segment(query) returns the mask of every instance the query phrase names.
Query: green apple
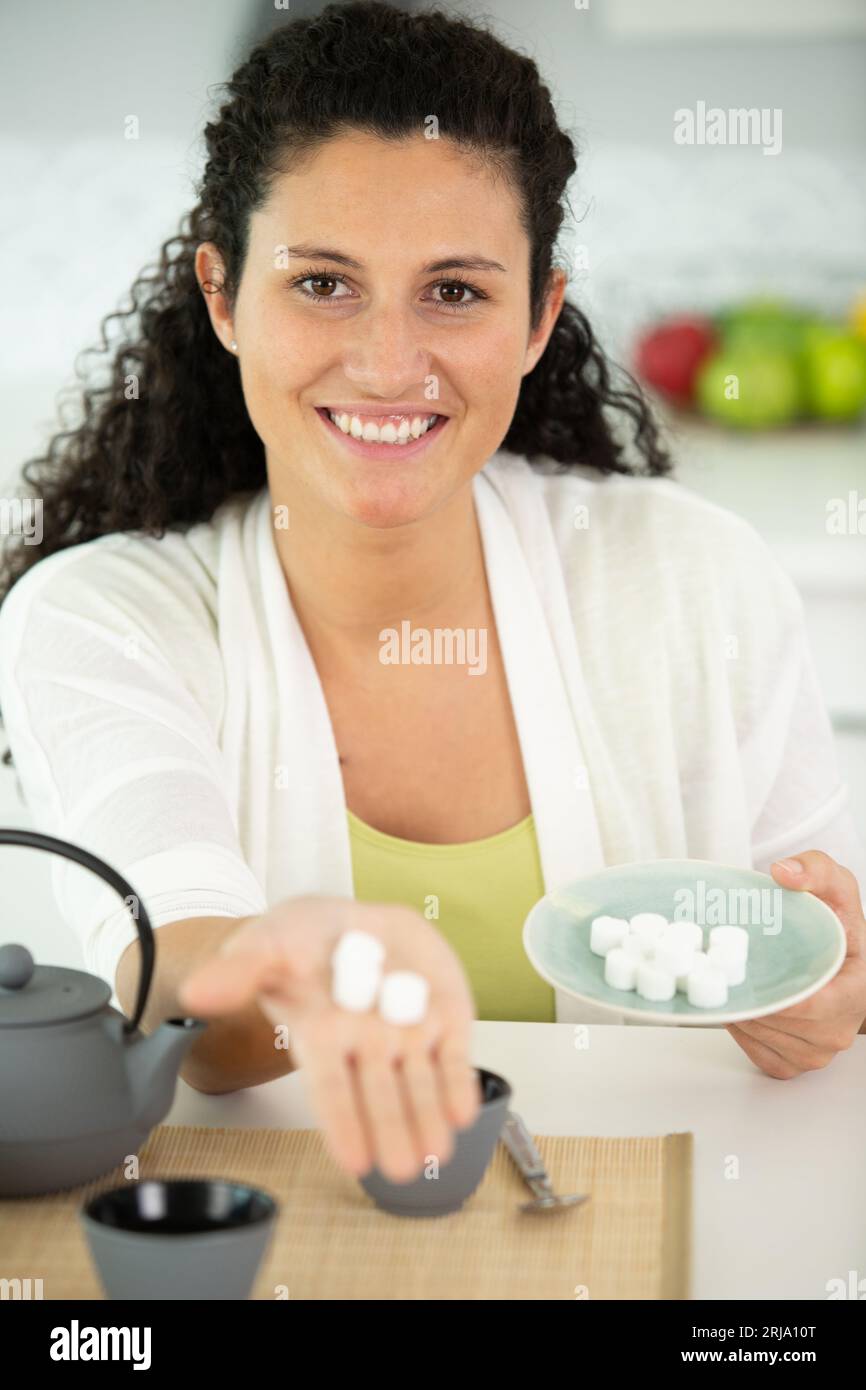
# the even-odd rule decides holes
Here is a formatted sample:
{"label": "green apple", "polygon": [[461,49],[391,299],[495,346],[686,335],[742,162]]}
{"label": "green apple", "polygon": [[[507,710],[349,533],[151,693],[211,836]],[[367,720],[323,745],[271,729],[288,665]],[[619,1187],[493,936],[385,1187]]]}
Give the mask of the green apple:
{"label": "green apple", "polygon": [[837,324],[814,324],[806,335],[802,355],[807,408],[810,414],[827,421],[841,422],[855,420],[866,406],[866,344],[854,333]]}
{"label": "green apple", "polygon": [[698,403],[705,413],[719,422],[732,427],[748,429],[771,428],[789,423],[801,413],[803,400],[802,378],[796,357],[792,353],[746,345],[742,342],[732,348],[724,347],[705,362],[698,375],[696,389]]}
{"label": "green apple", "polygon": [[805,332],[813,321],[813,316],[798,306],[781,300],[755,299],[721,312],[716,319],[717,328],[721,336],[723,347],[737,350],[742,347],[797,352],[801,349]]}

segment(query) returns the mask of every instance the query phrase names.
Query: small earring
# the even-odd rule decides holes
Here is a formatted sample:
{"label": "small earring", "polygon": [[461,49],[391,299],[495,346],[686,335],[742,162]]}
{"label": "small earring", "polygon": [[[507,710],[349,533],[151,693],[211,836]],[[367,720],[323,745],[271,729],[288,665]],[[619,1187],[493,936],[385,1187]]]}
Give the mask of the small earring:
{"label": "small earring", "polygon": [[237,352],[237,342],[233,339],[230,344],[230,347],[233,352]]}

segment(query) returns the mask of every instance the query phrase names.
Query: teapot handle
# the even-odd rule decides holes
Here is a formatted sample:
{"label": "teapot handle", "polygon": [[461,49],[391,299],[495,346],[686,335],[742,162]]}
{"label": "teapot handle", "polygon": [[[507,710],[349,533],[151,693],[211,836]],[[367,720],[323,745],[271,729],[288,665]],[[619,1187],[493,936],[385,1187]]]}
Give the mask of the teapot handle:
{"label": "teapot handle", "polygon": [[122,876],[94,854],[69,842],[35,831],[0,828],[0,843],[35,848],[58,854],[83,866],[98,875],[124,898],[134,897],[139,909],[132,914],[137,928],[142,957],[142,965],[135,1008],[131,1019],[124,1022],[124,1032],[131,1033],[135,1032],[143,1015],[151,986],[155,957],[155,942],[153,929],[144,904],[126,880]]}

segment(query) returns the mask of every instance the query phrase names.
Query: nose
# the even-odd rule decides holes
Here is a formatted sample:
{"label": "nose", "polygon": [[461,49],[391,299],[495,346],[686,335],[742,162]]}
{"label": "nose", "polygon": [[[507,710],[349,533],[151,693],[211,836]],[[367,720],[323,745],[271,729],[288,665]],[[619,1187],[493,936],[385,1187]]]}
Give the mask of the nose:
{"label": "nose", "polygon": [[404,305],[369,306],[367,312],[353,321],[344,349],[343,370],[347,380],[383,396],[397,397],[409,388],[417,385],[428,376],[432,359],[429,349],[424,344],[425,325]]}

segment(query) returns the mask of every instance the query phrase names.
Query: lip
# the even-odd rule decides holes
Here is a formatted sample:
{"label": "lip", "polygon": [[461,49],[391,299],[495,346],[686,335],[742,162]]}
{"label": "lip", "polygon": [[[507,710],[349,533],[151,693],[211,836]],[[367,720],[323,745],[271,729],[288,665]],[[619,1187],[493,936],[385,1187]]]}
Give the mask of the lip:
{"label": "lip", "polygon": [[431,408],[431,401],[419,402],[369,403],[320,403],[314,408],[328,410],[336,414],[342,413],[355,414],[373,419],[380,418],[384,419],[403,416],[410,417],[418,416],[423,419],[433,414],[445,414],[445,412],[435,411]]}
{"label": "lip", "polygon": [[[345,434],[331,421],[326,407],[316,406],[315,412],[329,433],[339,441],[347,451],[359,457],[374,461],[382,461],[392,464],[415,458],[433,444],[450,421],[450,417],[440,415],[435,425],[419,438],[403,445],[364,441]],[[412,412],[423,416],[438,413],[428,409],[426,412]],[[399,413],[409,414],[405,408]]]}

